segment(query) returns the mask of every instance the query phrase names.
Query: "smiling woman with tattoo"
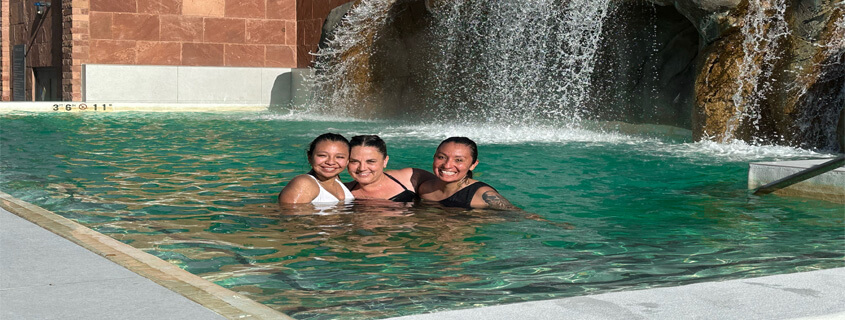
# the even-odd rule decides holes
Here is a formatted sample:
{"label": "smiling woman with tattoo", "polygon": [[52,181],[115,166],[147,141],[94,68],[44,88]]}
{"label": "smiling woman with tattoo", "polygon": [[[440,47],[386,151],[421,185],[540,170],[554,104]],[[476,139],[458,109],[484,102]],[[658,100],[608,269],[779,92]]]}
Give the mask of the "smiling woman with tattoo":
{"label": "smiling woman with tattoo", "polygon": [[472,179],[472,171],[478,164],[476,143],[465,137],[451,137],[440,143],[434,156],[432,171],[438,179],[428,180],[420,186],[418,191],[422,199],[437,202],[446,207],[485,208],[509,210],[518,209],[514,206],[493,188],[485,183]]}

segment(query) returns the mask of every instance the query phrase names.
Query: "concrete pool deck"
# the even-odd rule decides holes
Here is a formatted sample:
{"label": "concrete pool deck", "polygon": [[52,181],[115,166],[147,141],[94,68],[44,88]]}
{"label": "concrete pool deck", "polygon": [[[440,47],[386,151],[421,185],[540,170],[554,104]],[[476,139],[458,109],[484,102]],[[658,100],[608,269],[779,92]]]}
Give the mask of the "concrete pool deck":
{"label": "concrete pool deck", "polygon": [[[0,319],[286,319],[290,317],[188,273],[157,258],[84,227],[53,213],[0,192]],[[417,315],[395,318],[405,320],[451,319],[687,319],[692,318],[715,319],[845,319],[845,267],[826,270],[661,288],[600,294]],[[88,241],[82,244],[64,238],[69,237]]]}
{"label": "concrete pool deck", "polygon": [[503,320],[519,319],[525,320],[579,319],[583,320],[622,319],[798,319],[845,319],[845,267],[817,271],[716,282],[710,282],[681,286],[609,293],[478,308],[392,318],[389,320],[457,320],[470,319]]}
{"label": "concrete pool deck", "polygon": [[194,275],[158,258],[53,213],[0,192],[0,319],[283,319],[292,319],[264,305]]}

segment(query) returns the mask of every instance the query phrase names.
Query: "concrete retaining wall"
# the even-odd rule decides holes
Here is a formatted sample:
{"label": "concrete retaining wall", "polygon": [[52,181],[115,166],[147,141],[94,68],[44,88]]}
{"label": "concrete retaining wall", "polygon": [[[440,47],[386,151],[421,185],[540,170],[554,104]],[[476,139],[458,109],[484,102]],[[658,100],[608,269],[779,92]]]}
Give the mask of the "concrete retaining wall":
{"label": "concrete retaining wall", "polygon": [[[845,167],[841,167],[834,170],[795,184],[775,192],[775,194],[786,196],[795,196],[819,199],[841,203],[845,203]],[[831,159],[822,159],[818,160],[807,160],[791,161],[750,163],[748,179],[748,189],[755,189],[764,185],[830,160]]]}
{"label": "concrete retaining wall", "polygon": [[87,64],[83,66],[83,101],[96,101],[169,104],[228,104],[276,106],[286,106],[295,101],[304,102],[303,77],[309,69],[271,68],[171,66],[126,65]]}

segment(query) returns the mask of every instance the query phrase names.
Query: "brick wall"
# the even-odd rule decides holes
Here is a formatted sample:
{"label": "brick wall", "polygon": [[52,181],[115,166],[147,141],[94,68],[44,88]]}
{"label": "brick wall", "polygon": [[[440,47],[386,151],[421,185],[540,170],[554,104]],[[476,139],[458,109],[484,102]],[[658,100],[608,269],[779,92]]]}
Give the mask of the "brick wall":
{"label": "brick wall", "polygon": [[[333,8],[351,0],[66,0],[54,2],[54,10],[61,10],[61,40],[54,36],[53,42],[61,41],[62,100],[81,101],[82,64],[173,65],[196,66],[267,67],[300,68],[307,67],[313,61],[311,53],[316,51],[324,19]],[[3,58],[2,101],[9,101],[7,60],[12,48],[5,47],[16,42],[16,34],[25,35],[25,30],[15,26],[15,19],[7,19],[3,16]],[[15,15],[15,3],[25,0],[0,0],[5,8],[12,6],[11,10],[3,10],[3,15]]]}
{"label": "brick wall", "polygon": [[9,82],[11,79],[11,56],[10,58],[11,48],[9,38],[10,24],[6,21],[10,21],[10,5],[9,0],[0,0],[0,21],[4,21],[0,25],[0,101],[11,101],[11,94]]}
{"label": "brick wall", "polygon": [[294,0],[90,0],[89,26],[90,34],[88,63],[101,64],[220,66],[255,67],[295,67],[295,38],[287,36],[296,26],[296,9]]}
{"label": "brick wall", "polygon": [[66,0],[62,2],[63,23],[62,50],[62,99],[66,101],[82,101],[82,96],[81,90],[82,86],[81,72],[83,63],[90,63],[89,58],[89,0]]}
{"label": "brick wall", "polygon": [[[26,43],[28,27],[26,23],[34,14],[26,11],[28,2],[23,0],[2,0],[3,11],[2,28],[3,37],[2,42],[3,49],[2,58],[3,63],[2,74],[3,82],[2,86],[3,90],[2,95],[4,101],[10,101],[12,93],[11,90],[12,85],[11,80],[11,72],[12,46]],[[29,74],[27,74],[27,85],[30,85],[29,80]]]}

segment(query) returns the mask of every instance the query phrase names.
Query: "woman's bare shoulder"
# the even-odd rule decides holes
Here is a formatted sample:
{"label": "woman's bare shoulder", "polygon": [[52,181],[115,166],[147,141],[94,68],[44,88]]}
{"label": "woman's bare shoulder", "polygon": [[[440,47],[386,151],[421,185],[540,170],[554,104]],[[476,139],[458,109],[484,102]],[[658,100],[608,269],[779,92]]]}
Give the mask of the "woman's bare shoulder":
{"label": "woman's bare shoulder", "polygon": [[312,201],[319,193],[319,187],[316,181],[306,174],[302,174],[295,177],[283,188],[279,194],[278,199],[279,203],[306,203]]}
{"label": "woman's bare shoulder", "polygon": [[401,169],[385,171],[385,173],[393,177],[398,180],[402,184],[413,191],[415,191],[419,185],[416,178],[416,170],[420,170],[413,168],[404,168]]}
{"label": "woman's bare shoulder", "polygon": [[317,183],[313,177],[311,175],[307,174],[302,174],[298,175],[292,179],[290,181],[286,186],[296,186],[311,185],[316,187]]}
{"label": "woman's bare shoulder", "polygon": [[403,169],[388,170],[384,172],[388,174],[399,180],[409,180],[413,173],[413,168],[401,168]]}

